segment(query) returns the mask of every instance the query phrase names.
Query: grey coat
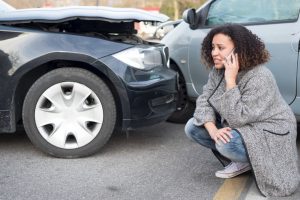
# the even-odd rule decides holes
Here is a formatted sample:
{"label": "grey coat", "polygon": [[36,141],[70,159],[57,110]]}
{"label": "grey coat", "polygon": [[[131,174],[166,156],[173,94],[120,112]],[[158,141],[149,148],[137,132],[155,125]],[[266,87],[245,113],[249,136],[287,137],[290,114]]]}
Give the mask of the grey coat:
{"label": "grey coat", "polygon": [[258,66],[250,70],[239,72],[237,79],[237,86],[231,89],[226,91],[224,76],[224,70],[218,70],[214,69],[210,72],[208,82],[203,88],[203,94],[198,97],[196,104],[196,109],[194,115],[194,124],[200,126],[209,121],[216,122],[216,112],[220,114],[222,124],[238,131],[243,139],[252,168],[253,173],[256,180],[257,186],[263,195],[268,196],[284,196],[292,194],[298,188],[299,176],[297,162],[298,157],[296,144],[297,126],[294,114],[282,97],[272,74],[265,66]]}

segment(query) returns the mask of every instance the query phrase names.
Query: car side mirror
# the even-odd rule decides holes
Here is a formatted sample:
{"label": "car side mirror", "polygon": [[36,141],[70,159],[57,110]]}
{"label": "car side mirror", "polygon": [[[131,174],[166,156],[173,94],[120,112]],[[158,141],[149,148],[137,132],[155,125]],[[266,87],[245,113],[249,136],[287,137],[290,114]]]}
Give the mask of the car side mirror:
{"label": "car side mirror", "polygon": [[193,7],[192,9],[188,9],[184,11],[182,17],[185,22],[189,24],[190,24],[190,28],[194,30],[195,29],[197,28],[198,22],[198,18],[196,12],[196,11]]}

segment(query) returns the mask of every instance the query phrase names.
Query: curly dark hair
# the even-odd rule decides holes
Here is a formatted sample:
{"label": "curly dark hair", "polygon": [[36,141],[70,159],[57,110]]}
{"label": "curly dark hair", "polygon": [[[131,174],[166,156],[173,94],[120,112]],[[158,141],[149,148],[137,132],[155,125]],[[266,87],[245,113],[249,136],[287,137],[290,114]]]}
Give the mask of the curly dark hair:
{"label": "curly dark hair", "polygon": [[258,36],[254,34],[249,30],[242,25],[234,24],[224,24],[226,25],[219,26],[212,29],[204,39],[202,45],[202,49],[201,54],[202,62],[208,67],[212,67],[214,64],[213,59],[211,54],[212,50],[212,40],[215,35],[220,33],[230,37],[235,47],[235,51],[238,55],[239,64],[240,66],[240,70],[245,70],[253,68],[258,65],[268,62],[270,56],[268,51],[266,50],[265,45]]}

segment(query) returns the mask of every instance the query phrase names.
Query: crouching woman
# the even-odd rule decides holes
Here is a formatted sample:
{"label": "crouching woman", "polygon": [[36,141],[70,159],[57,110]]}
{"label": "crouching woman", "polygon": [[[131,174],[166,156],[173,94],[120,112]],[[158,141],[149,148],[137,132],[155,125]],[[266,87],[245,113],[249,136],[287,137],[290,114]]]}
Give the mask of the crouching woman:
{"label": "crouching woman", "polygon": [[269,54],[260,38],[241,25],[230,24],[217,27],[211,30],[203,41],[201,56],[205,64],[211,68],[207,83],[203,88],[203,92],[196,101],[196,108],[193,118],[188,121],[185,128],[187,136],[202,145],[214,151],[220,161],[228,159],[231,163],[214,174],[219,178],[231,178],[252,169],[259,190],[266,196],[286,196],[291,194],[297,189],[299,180],[297,161],[297,151],[296,144],[297,126],[294,114],[281,95],[275,80],[270,70],[263,65],[269,60]]}

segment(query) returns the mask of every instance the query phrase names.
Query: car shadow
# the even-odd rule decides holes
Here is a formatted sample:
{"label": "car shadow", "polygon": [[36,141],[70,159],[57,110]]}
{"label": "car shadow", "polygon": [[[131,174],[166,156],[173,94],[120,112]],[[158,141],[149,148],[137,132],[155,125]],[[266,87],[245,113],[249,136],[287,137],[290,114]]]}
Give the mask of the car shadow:
{"label": "car shadow", "polygon": [[[154,149],[163,147],[170,144],[174,142],[174,137],[178,138],[177,142],[181,140],[186,139],[184,132],[184,126],[181,124],[176,124],[165,122],[155,125],[127,131],[128,132],[117,132],[113,133],[110,139],[106,145],[102,149],[99,153],[104,153],[113,151],[114,152],[120,150],[124,150],[125,149],[129,151],[132,150],[146,150],[150,148]],[[179,129],[182,129],[182,131],[178,132]]]}

